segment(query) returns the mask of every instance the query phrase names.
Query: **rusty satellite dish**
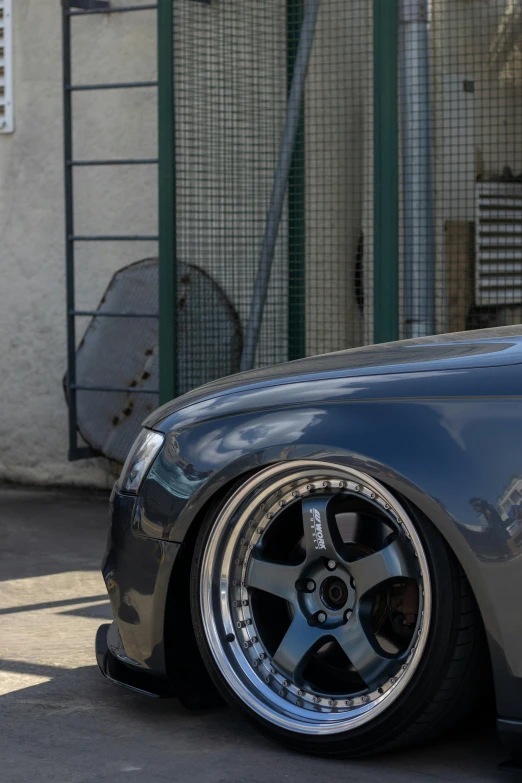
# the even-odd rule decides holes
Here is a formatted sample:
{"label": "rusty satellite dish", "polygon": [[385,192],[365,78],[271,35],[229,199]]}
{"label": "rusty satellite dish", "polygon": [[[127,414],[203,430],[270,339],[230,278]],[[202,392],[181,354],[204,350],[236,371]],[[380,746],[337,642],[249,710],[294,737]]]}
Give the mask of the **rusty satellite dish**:
{"label": "rusty satellite dish", "polygon": [[[77,351],[77,383],[82,386],[111,387],[120,391],[77,391],[77,412],[78,428],[83,438],[93,449],[110,459],[123,463],[144,419],[159,405],[157,392],[159,379],[158,318],[110,317],[103,313],[157,313],[158,291],[158,262],[155,257],[135,263],[120,270],[114,275],[94,316],[88,326]],[[242,347],[242,336],[239,316],[220,286],[204,271],[194,265],[178,264],[178,379],[180,394],[219,377],[238,371]]]}

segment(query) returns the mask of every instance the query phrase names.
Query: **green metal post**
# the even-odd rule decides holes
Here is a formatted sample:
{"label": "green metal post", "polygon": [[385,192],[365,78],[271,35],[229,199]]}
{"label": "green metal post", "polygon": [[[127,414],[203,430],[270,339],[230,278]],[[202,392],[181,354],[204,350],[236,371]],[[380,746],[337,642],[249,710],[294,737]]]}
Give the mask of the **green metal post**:
{"label": "green metal post", "polygon": [[158,76],[158,148],[159,170],[158,178],[159,192],[159,373],[160,403],[163,404],[177,395],[177,356],[178,352],[177,337],[177,281],[176,258],[176,203],[175,126],[174,73],[174,22],[173,5],[176,0],[158,0],[157,22]]}
{"label": "green metal post", "polygon": [[398,92],[398,15],[397,0],[373,0],[374,91],[374,342],[379,343],[396,340],[399,336],[398,288],[399,267],[398,263],[399,241]]}
{"label": "green metal post", "polygon": [[[306,294],[305,281],[305,172],[304,104],[300,111],[300,119],[288,182],[288,360],[303,358],[306,353],[305,320],[305,298]],[[303,0],[287,0],[286,8],[287,18],[287,88],[289,93],[291,87],[304,10]]]}

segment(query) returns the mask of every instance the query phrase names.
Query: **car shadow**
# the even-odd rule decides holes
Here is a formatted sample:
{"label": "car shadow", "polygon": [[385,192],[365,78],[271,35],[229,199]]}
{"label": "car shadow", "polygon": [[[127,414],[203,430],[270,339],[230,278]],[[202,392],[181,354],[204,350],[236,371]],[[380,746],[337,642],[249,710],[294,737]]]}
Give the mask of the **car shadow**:
{"label": "car shadow", "polygon": [[497,771],[497,765],[505,757],[495,733],[493,718],[482,715],[436,742],[418,748],[358,761],[332,761],[295,754],[265,740],[237,716],[235,712],[225,707],[199,712],[189,712],[175,699],[151,699],[111,685],[101,675],[95,666],[72,668],[3,659],[0,663],[0,671],[48,678],[46,682],[23,688],[0,696],[0,744],[2,763],[10,776],[1,778],[8,783],[35,780],[57,779],[74,782],[127,780],[130,772],[136,773],[136,779],[152,783],[168,780],[213,783],[279,783],[292,780],[307,783],[327,774],[329,781],[393,782],[424,783],[427,778],[448,781],[509,781],[511,775]]}

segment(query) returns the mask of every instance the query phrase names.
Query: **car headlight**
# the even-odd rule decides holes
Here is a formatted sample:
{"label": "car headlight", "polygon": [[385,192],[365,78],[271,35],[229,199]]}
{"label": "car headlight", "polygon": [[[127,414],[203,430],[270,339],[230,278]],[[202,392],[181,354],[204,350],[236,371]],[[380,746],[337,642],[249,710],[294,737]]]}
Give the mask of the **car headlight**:
{"label": "car headlight", "polygon": [[124,464],[119,481],[120,490],[132,494],[137,494],[142,483],[147,473],[163,445],[165,436],[161,433],[146,429],[143,429],[135,441]]}

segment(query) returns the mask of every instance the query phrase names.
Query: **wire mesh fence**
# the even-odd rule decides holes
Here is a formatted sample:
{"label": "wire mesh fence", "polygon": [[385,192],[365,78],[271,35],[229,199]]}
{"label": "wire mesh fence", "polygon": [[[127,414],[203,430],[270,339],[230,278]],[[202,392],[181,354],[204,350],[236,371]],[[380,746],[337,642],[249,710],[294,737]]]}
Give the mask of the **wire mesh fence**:
{"label": "wire mesh fence", "polygon": [[[366,1],[323,0],[310,34],[312,44],[306,81],[301,86],[301,100],[291,101],[307,4],[300,0],[226,0],[205,3],[192,0],[173,0],[176,140],[176,238],[178,263],[192,264],[203,270],[224,291],[244,347],[248,337],[258,278],[272,242],[273,255],[253,364],[259,366],[320,352],[358,345],[371,339],[371,297],[368,293],[371,265],[372,156],[371,109],[371,5]],[[204,349],[190,364],[190,375],[179,379],[180,391],[206,380],[207,359]],[[223,327],[202,300],[200,328],[209,336]],[[283,185],[284,196],[275,224],[273,218],[274,192]],[[191,350],[191,336],[182,337],[181,350]],[[231,347],[222,339],[223,362]],[[293,122],[294,135],[286,132]]]}
{"label": "wire mesh fence", "polygon": [[[173,356],[176,378],[160,396],[164,399],[241,369],[387,340],[518,323],[522,317],[522,0],[159,0],[159,14],[168,9],[169,24],[158,34],[160,93],[160,182],[167,176],[161,142],[161,116],[171,118],[175,195],[165,222],[160,219],[160,336],[159,387],[164,390],[161,367]],[[161,270],[175,262],[177,284],[164,295]],[[158,384],[146,365],[138,384]],[[170,344],[160,337],[170,311]],[[123,410],[136,403],[131,392]],[[128,377],[114,386],[130,387]],[[78,423],[71,415],[71,433]]]}
{"label": "wire mesh fence", "polygon": [[436,274],[434,331],[452,331],[513,324],[521,321],[522,280],[522,3],[517,0],[494,0],[467,2],[463,0],[434,0],[430,25],[430,46],[433,78],[431,87],[433,146],[435,252]]}
{"label": "wire mesh fence", "polygon": [[400,337],[417,336],[517,323],[521,320],[522,282],[522,160],[521,156],[522,4],[514,0],[399,0],[400,194]]}
{"label": "wire mesh fence", "polygon": [[[383,249],[384,263],[397,264],[396,337],[413,337],[520,321],[522,294],[522,164],[521,156],[522,4],[516,0],[397,0],[397,24],[384,32],[397,38],[396,64],[389,74],[374,74],[373,11],[384,6],[379,0],[321,0],[313,35],[313,43],[286,183],[286,195],[279,220],[261,328],[254,358],[257,365],[370,343],[374,338],[374,234],[380,227],[374,223],[374,118],[383,78],[394,80],[397,99],[397,175],[393,197],[398,201],[398,259],[393,258],[393,247]],[[286,126],[295,107],[288,100],[306,11],[315,0],[252,0],[248,2],[174,0],[174,28],[177,173],[177,235],[179,260],[202,267],[223,289],[235,311],[237,328],[243,340],[248,332],[274,185],[278,180]],[[201,372],[192,362],[193,375],[181,384],[192,387],[203,376],[204,353]],[[212,329],[212,314],[208,312],[202,324]],[[396,290],[381,292],[381,303]]]}

